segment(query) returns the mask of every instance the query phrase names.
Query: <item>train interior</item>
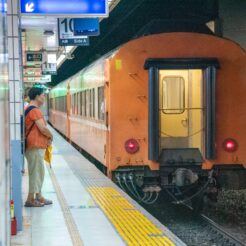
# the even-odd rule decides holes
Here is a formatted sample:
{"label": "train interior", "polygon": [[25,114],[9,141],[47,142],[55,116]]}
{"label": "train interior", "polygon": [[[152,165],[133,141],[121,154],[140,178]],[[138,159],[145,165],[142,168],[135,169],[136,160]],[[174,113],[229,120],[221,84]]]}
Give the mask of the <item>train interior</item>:
{"label": "train interior", "polygon": [[159,70],[159,99],[160,139],[160,150],[165,149],[177,149],[198,148],[203,157],[204,151],[204,116],[203,93],[202,94],[203,86],[203,81],[202,70],[197,69],[191,70]]}

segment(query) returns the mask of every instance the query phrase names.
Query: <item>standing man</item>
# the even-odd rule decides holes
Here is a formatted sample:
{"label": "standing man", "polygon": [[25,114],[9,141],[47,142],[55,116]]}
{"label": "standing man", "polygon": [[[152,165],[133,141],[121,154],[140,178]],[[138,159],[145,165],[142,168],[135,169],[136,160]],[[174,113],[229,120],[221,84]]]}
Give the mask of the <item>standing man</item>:
{"label": "standing man", "polygon": [[47,124],[40,109],[40,108],[44,103],[45,99],[45,95],[43,89],[34,87],[30,89],[28,94],[30,101],[29,105],[25,110],[25,117],[26,139],[26,150],[25,155],[28,163],[29,183],[29,192],[25,206],[28,207],[42,207],[46,205],[52,204],[52,201],[45,199],[42,195],[41,191],[44,179],[45,172],[44,167],[44,155],[46,147],[53,141],[53,136],[49,129],[47,128]]}

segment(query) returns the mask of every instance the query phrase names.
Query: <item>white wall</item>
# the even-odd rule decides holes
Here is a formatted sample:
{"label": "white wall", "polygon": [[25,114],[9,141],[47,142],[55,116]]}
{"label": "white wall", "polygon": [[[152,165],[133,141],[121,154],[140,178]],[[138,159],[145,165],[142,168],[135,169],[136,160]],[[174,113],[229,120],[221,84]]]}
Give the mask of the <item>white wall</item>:
{"label": "white wall", "polygon": [[[9,104],[8,95],[9,91],[8,76],[8,62],[6,42],[7,38],[6,30],[7,32],[6,13],[0,12],[0,246],[5,246],[9,245],[9,233],[10,220],[9,213],[10,179],[10,173],[9,150]],[[1,1],[0,4],[4,3],[6,1]],[[0,7],[2,10],[2,4]]]}

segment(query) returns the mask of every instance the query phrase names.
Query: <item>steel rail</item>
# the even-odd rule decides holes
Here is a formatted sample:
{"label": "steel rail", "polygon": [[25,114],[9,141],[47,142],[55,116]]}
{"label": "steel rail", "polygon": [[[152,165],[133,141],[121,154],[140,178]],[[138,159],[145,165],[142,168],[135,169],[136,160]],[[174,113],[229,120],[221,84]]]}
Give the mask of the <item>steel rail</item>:
{"label": "steel rail", "polygon": [[211,226],[217,230],[225,239],[229,240],[230,243],[232,243],[237,246],[246,246],[246,242],[242,242],[236,238],[227,231],[222,228],[215,222],[206,216],[207,215],[202,214],[200,215],[203,221]]}

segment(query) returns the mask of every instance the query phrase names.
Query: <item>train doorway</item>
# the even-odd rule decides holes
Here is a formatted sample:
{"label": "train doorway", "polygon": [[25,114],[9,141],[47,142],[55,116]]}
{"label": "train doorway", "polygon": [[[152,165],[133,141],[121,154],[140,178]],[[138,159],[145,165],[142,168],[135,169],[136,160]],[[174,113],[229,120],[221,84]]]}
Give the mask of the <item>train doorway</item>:
{"label": "train doorway", "polygon": [[204,155],[204,111],[205,109],[203,103],[203,74],[201,69],[195,69],[191,70],[185,69],[187,70],[159,70],[159,114],[160,126],[159,139],[160,153],[162,149],[183,149],[194,148],[199,149],[203,157]]}
{"label": "train doorway", "polygon": [[200,166],[204,159],[214,159],[215,155],[216,109],[216,92],[216,72],[219,67],[219,61],[215,58],[150,58],[145,61],[144,68],[149,70],[149,83],[148,126],[148,158],[153,161],[159,162],[161,166],[183,166],[189,163]]}

